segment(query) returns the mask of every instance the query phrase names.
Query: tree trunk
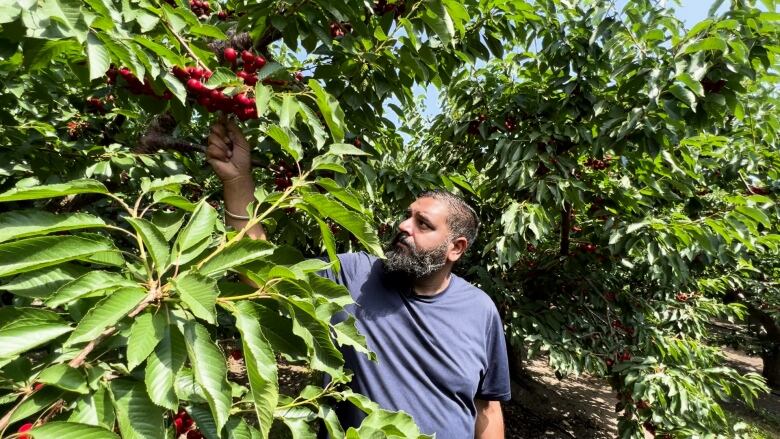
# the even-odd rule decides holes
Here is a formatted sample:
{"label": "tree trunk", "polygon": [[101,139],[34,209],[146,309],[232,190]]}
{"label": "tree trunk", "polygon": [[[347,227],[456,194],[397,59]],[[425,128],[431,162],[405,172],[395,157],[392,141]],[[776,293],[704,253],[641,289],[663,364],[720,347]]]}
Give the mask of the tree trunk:
{"label": "tree trunk", "polygon": [[762,375],[767,379],[767,383],[773,390],[780,390],[780,347],[776,345],[771,351],[767,352],[762,355],[763,363],[763,370]]}

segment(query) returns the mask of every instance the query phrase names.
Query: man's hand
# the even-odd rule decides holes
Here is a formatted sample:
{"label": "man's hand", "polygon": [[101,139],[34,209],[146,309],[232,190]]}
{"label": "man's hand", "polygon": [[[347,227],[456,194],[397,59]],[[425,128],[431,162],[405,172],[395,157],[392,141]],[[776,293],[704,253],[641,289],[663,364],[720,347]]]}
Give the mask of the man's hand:
{"label": "man's hand", "polygon": [[224,118],[212,126],[210,135],[208,137],[208,145],[206,153],[207,159],[217,175],[225,184],[251,176],[251,162],[250,147],[245,137],[238,126],[228,119]]}

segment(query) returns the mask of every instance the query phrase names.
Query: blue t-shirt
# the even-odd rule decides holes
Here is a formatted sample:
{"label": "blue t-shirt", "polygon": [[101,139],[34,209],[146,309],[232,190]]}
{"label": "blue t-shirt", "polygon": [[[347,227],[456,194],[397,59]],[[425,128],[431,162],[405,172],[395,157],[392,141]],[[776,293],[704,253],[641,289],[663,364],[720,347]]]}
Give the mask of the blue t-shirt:
{"label": "blue t-shirt", "polygon": [[[377,354],[378,363],[373,362],[349,346],[341,347],[346,367],[355,373],[350,388],[377,402],[383,408],[395,411],[402,410],[412,415],[423,434],[436,434],[439,439],[474,438],[476,411],[474,399],[506,401],[510,399],[510,383],[503,327],[495,305],[486,293],[453,274],[446,289],[433,297],[413,294],[410,285],[400,283],[397,276],[388,275],[384,270],[382,261],[366,252],[340,254],[341,271],[338,277],[329,269],[320,274],[347,287],[355,303],[347,307],[347,311],[355,316],[357,329],[366,337],[368,347]],[[365,416],[364,412],[347,403],[336,410],[343,425],[357,427]]]}

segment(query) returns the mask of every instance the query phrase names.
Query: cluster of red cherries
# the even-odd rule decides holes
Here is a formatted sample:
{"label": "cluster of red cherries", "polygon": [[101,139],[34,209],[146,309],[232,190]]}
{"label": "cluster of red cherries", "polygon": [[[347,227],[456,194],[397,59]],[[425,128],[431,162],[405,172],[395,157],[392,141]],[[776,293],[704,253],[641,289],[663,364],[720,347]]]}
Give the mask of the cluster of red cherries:
{"label": "cluster of red cherries", "polygon": [[176,431],[176,438],[186,434],[186,439],[202,439],[203,435],[195,426],[194,420],[189,415],[182,407],[173,419],[173,425]]}
{"label": "cluster of red cherries", "polygon": [[[626,326],[621,323],[620,321],[616,319],[617,320],[613,320],[611,326],[616,329],[622,330],[630,336],[634,334],[634,328],[630,326]],[[628,358],[630,359],[630,355]]]}
{"label": "cluster of red cherries", "polygon": [[283,160],[281,160],[278,165],[272,168],[274,173],[274,181],[275,187],[277,191],[283,191],[292,185],[292,181],[291,179],[294,174],[292,167]]}
{"label": "cluster of red cherries", "polygon": [[118,76],[122,78],[129,92],[136,95],[147,95],[159,99],[170,100],[173,95],[169,90],[165,90],[162,95],[158,95],[153,89],[150,81],[145,78],[143,82],[132,73],[129,69],[125,67],[117,69],[113,64],[106,73],[108,85],[116,84]]}
{"label": "cluster of red cherries", "polygon": [[588,242],[581,245],[580,248],[586,253],[595,253],[597,250],[597,246],[592,243]]}
{"label": "cluster of red cherries", "polygon": [[484,114],[480,114],[477,119],[470,121],[468,127],[467,132],[471,135],[478,135],[480,126],[487,118],[488,117]]}
{"label": "cluster of red cherries", "polygon": [[210,15],[211,11],[210,10],[210,5],[208,1],[190,0],[189,3],[191,11],[198,17]]}
{"label": "cluster of red cherries", "polygon": [[375,0],[373,4],[373,10],[376,15],[383,15],[392,12],[396,18],[400,15],[404,13],[406,9],[404,0],[398,0],[389,4],[387,0]]}
{"label": "cluster of red cherries", "polygon": [[192,97],[203,107],[210,112],[222,111],[235,114],[239,119],[244,120],[253,119],[258,117],[257,110],[255,104],[255,99],[249,97],[244,93],[239,93],[234,96],[227,95],[220,89],[211,89],[207,87],[203,81],[208,79],[211,75],[210,71],[195,67],[182,68],[177,66],[173,68],[173,74],[180,80],[185,83],[188,93]]}
{"label": "cluster of red cherries", "polygon": [[604,160],[595,159],[590,157],[586,160],[585,165],[590,168],[596,170],[602,170],[608,168],[613,157],[609,154],[605,156]]}

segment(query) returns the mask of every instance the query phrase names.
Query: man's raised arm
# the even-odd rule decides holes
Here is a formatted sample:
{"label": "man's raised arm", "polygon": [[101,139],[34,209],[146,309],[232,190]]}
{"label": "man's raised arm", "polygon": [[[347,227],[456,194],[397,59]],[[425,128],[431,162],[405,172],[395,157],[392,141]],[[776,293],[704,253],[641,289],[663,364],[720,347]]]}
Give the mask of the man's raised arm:
{"label": "man's raised arm", "polygon": [[[239,216],[247,216],[246,208],[254,199],[255,187],[251,172],[251,149],[245,137],[238,126],[228,119],[223,119],[213,125],[208,139],[207,160],[223,183],[225,206],[225,224],[239,230],[246,226],[247,220],[235,218]],[[247,231],[247,236],[253,239],[266,240],[266,234],[261,224],[257,224]]]}

